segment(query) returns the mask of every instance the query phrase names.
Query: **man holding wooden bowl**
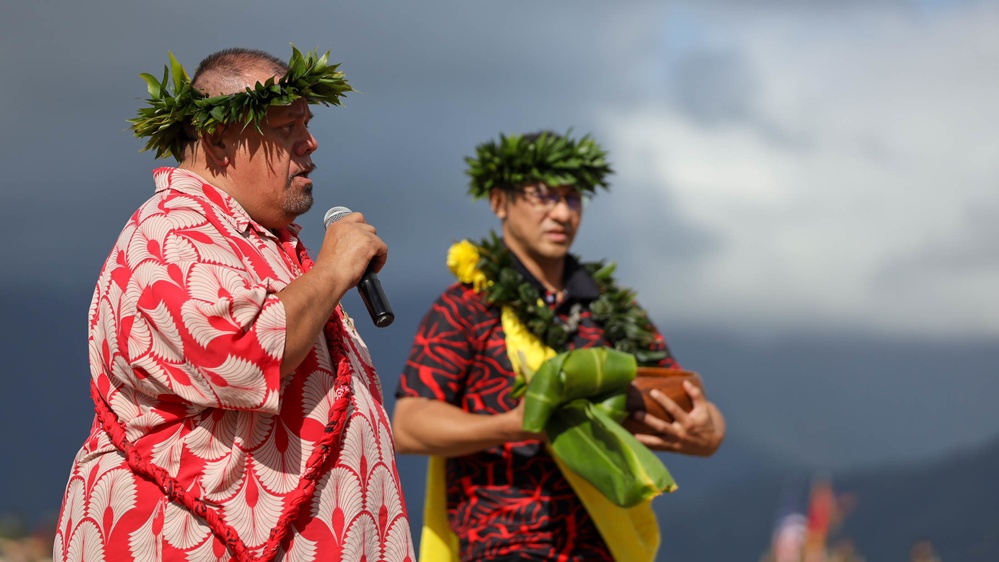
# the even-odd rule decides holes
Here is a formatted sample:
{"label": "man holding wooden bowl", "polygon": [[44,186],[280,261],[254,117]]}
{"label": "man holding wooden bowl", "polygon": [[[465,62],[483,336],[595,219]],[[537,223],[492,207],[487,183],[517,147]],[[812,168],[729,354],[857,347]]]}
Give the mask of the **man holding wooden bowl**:
{"label": "man holding wooden bowl", "polygon": [[487,198],[503,230],[475,243],[465,240],[452,245],[446,262],[458,280],[434,302],[417,333],[398,388],[392,428],[399,453],[431,456],[420,560],[654,560],[659,543],[658,525],[650,506],[651,498],[676,488],[669,473],[650,449],[702,456],[714,454],[725,436],[725,422],[717,407],[705,398],[698,375],[682,370],[631,291],[616,284],[611,264],[583,262],[569,253],[588,200],[599,187],[608,188],[606,154],[589,135],[578,139],[546,131],[524,135],[509,135],[477,146],[475,157],[466,157],[472,197]]}

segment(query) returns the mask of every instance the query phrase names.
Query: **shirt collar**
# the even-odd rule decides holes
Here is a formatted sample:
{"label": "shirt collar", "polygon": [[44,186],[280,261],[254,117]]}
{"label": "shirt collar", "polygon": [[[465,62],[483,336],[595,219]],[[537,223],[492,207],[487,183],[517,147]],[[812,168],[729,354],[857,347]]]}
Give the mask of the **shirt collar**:
{"label": "shirt collar", "polygon": [[[222,216],[229,220],[236,230],[244,235],[253,230],[265,236],[280,239],[274,232],[254,221],[240,204],[227,193],[197,174],[188,170],[172,167],[163,167],[153,171],[156,194],[169,189],[199,198],[208,200],[222,211]],[[293,223],[286,228],[293,238],[297,236],[301,229],[300,225]]]}
{"label": "shirt collar", "polygon": [[[563,303],[581,302],[585,303],[597,299],[600,295],[599,287],[596,282],[586,269],[582,266],[576,257],[571,254],[567,254],[563,274],[566,297]],[[530,273],[515,253],[510,252],[515,269],[523,276],[525,280],[536,288],[550,306],[555,300],[555,294],[548,291],[536,277]]]}

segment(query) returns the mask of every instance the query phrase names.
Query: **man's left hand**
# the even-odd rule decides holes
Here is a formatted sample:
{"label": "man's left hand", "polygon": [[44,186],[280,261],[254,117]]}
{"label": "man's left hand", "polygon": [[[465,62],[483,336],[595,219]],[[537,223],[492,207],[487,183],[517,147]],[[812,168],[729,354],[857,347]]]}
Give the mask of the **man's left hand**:
{"label": "man's left hand", "polygon": [[673,418],[672,422],[664,420],[642,411],[633,414],[634,419],[653,429],[656,433],[643,433],[635,435],[637,439],[651,449],[700,456],[710,456],[717,450],[723,440],[726,431],[724,418],[715,405],[707,400],[700,388],[688,382],[684,382],[684,387],[692,402],[693,406],[690,412],[686,412],[674,401],[658,390],[652,390],[650,394]]}

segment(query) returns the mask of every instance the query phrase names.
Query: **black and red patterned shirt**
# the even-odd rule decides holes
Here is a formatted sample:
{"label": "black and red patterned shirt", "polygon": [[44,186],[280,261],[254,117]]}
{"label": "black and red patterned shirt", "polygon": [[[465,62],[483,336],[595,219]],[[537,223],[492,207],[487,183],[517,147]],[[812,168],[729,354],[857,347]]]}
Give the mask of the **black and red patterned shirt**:
{"label": "black and red patterned shirt", "polygon": [[[540,440],[508,443],[465,456],[446,459],[447,506],[450,525],[459,538],[461,560],[533,560],[588,561],[613,560],[594,523]],[[395,396],[400,397],[422,397],[445,401],[469,412],[488,415],[510,411],[519,401],[510,396],[515,375],[507,353],[499,306],[491,306],[468,285],[458,283],[448,288],[434,303],[419,327]],[[562,321],[579,326],[564,349],[608,346],[602,327],[594,321],[587,306],[600,295],[596,282],[575,259],[567,258],[563,299],[548,291],[512,256],[520,274],[537,288]],[[655,348],[667,351],[661,366],[677,366],[658,331]]]}

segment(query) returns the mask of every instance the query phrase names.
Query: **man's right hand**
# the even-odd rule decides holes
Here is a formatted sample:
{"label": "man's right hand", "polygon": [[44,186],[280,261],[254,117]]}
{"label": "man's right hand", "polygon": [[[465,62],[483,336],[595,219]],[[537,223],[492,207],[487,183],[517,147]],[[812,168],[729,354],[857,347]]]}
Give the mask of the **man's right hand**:
{"label": "man's right hand", "polygon": [[366,223],[362,213],[352,212],[333,223],[327,228],[322,247],[315,261],[315,265],[331,285],[330,289],[341,296],[360,282],[362,276],[369,267],[376,273],[382,269],[387,259],[387,245],[378,237],[375,227]]}
{"label": "man's right hand", "polygon": [[351,213],[332,224],[327,229],[322,247],[311,269],[290,283],[277,294],[284,305],[286,325],[284,354],[281,367],[282,375],[289,375],[299,366],[315,343],[317,337],[346,292],[356,286],[369,266],[377,273],[384,265],[387,255],[387,246],[377,235],[374,227],[366,223],[361,213]]}
{"label": "man's right hand", "polygon": [[544,439],[545,433],[536,433],[527,431],[523,429],[523,421],[526,399],[521,399],[515,408],[505,413],[497,415],[506,417],[506,421],[510,424],[508,431],[511,437],[506,441],[519,441]]}

